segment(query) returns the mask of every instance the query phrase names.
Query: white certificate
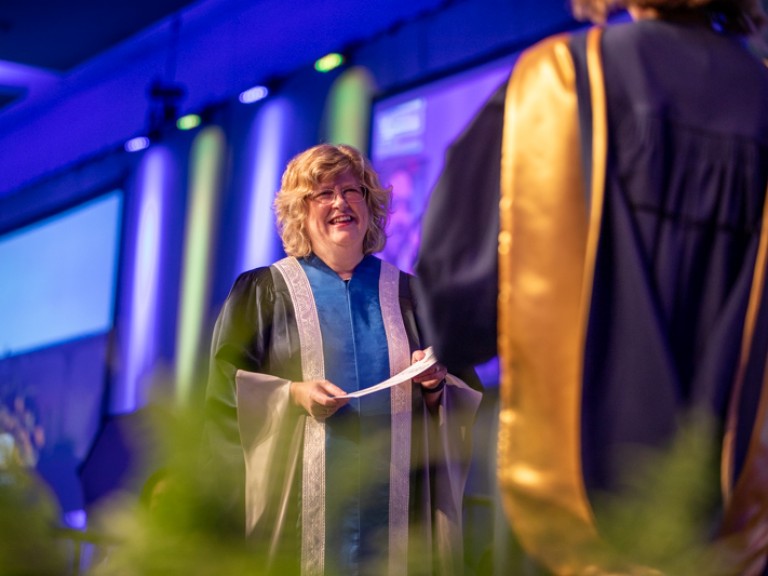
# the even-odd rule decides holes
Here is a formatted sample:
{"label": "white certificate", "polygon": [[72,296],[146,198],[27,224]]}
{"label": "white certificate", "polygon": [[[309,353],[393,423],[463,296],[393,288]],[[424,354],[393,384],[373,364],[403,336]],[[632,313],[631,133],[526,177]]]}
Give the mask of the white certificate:
{"label": "white certificate", "polygon": [[431,346],[425,350],[426,355],[420,360],[409,366],[399,373],[384,381],[364,389],[343,395],[336,396],[336,398],[358,398],[376,392],[387,389],[420,374],[437,362]]}

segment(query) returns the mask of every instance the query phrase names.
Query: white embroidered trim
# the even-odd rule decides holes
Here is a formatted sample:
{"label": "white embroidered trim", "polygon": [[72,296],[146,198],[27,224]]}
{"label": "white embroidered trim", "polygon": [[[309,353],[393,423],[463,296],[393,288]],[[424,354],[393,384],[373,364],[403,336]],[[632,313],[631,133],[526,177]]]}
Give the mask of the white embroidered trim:
{"label": "white embroidered trim", "polygon": [[[408,542],[408,522],[411,432],[411,396],[412,386],[409,380],[391,388],[391,452],[390,475],[389,520],[389,564],[388,573],[393,576],[398,576],[407,573]],[[382,261],[379,285],[380,303],[384,327],[389,345],[390,376],[395,375],[410,365],[411,358],[408,341],[399,300],[399,270],[389,263]]]}
{"label": "white embroidered trim", "polygon": [[[309,417],[305,421],[305,431],[302,484],[302,534],[301,571],[304,576],[322,575],[324,573],[325,549],[325,423]],[[287,257],[274,264],[285,279],[295,310],[300,342],[303,379],[308,380],[324,378],[324,362],[320,324],[315,302],[306,273],[294,257]]]}
{"label": "white embroidered trim", "polygon": [[[405,382],[391,388],[391,406],[392,452],[390,468],[389,539],[389,575],[400,575],[407,572],[409,485],[410,469],[411,421],[411,382]],[[312,418],[306,418],[302,486],[302,576],[322,575],[324,571],[325,513],[325,424]],[[276,262],[275,266],[285,279],[295,310],[301,348],[303,376],[307,380],[324,378],[324,368],[321,331],[316,306],[307,277],[297,260],[291,256]],[[382,318],[389,346],[390,376],[394,375],[410,365],[410,353],[407,336],[399,303],[399,270],[390,264],[382,261],[379,287]]]}

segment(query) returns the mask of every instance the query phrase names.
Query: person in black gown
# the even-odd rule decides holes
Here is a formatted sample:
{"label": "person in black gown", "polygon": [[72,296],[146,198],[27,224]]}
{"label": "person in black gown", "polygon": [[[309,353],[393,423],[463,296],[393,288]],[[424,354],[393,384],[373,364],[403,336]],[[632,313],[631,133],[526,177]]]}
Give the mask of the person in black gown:
{"label": "person in black gown", "polygon": [[766,21],[755,0],[573,0],[574,14],[602,24],[612,11],[627,7],[632,20],[548,38],[522,53],[507,84],[496,93],[447,152],[445,169],[432,195],[424,222],[420,257],[415,268],[427,310],[425,325],[439,355],[471,366],[499,353],[502,377],[499,443],[499,482],[509,523],[527,552],[556,574],[576,574],[601,563],[585,552],[602,542],[594,498],[601,493],[620,493],[639,448],[665,450],[693,412],[714,424],[711,441],[720,451],[719,471],[692,480],[714,486],[712,550],[727,561],[727,574],[760,574],[765,568],[768,543],[768,389],[765,383],[768,340],[766,185],[768,181],[768,70],[744,40]]}
{"label": "person in black gown", "polygon": [[210,374],[206,397],[206,435],[216,470],[244,477],[245,527],[251,542],[264,556],[266,574],[357,574],[462,573],[462,500],[471,448],[471,427],[481,397],[473,370],[461,378],[447,372],[441,361],[425,366],[386,389],[349,398],[346,393],[357,393],[389,379],[425,357],[427,345],[420,332],[411,276],[373,255],[384,247],[391,190],[383,186],[368,159],[352,146],[320,144],[297,155],[288,163],[274,205],[286,257],[270,265],[241,273],[235,282],[218,317],[212,341]]}

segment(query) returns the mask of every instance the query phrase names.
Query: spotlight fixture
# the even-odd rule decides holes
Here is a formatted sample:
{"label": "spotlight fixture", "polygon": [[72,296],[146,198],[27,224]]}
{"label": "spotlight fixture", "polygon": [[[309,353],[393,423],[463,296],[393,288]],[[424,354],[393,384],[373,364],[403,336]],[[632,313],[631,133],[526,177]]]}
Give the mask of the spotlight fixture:
{"label": "spotlight fixture", "polygon": [[240,93],[238,98],[241,103],[246,104],[251,104],[266,98],[269,94],[269,90],[266,86],[258,85],[250,88]]}
{"label": "spotlight fixture", "polygon": [[145,136],[140,136],[132,138],[125,142],[124,149],[128,152],[137,152],[146,148],[150,145],[150,139]]}
{"label": "spotlight fixture", "polygon": [[148,115],[149,134],[160,134],[166,129],[175,126],[178,118],[178,112],[181,101],[185,98],[187,90],[185,86],[179,83],[165,81],[161,79],[154,79],[148,87],[149,106]]}
{"label": "spotlight fixture", "polygon": [[344,56],[338,53],[330,53],[315,61],[314,68],[319,72],[326,73],[342,65],[345,61]]}

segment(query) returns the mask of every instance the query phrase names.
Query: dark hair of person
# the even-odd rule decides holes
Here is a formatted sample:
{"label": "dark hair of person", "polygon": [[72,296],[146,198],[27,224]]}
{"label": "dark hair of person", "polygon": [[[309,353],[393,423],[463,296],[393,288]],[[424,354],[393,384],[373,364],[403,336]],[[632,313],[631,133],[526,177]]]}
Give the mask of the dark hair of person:
{"label": "dark hair of person", "polygon": [[597,24],[605,23],[608,16],[615,12],[632,7],[657,10],[660,18],[669,17],[673,18],[692,13],[699,14],[707,18],[715,28],[729,33],[746,36],[755,34],[765,25],[768,20],[759,0],[571,0],[572,12],[577,19],[590,21]]}

